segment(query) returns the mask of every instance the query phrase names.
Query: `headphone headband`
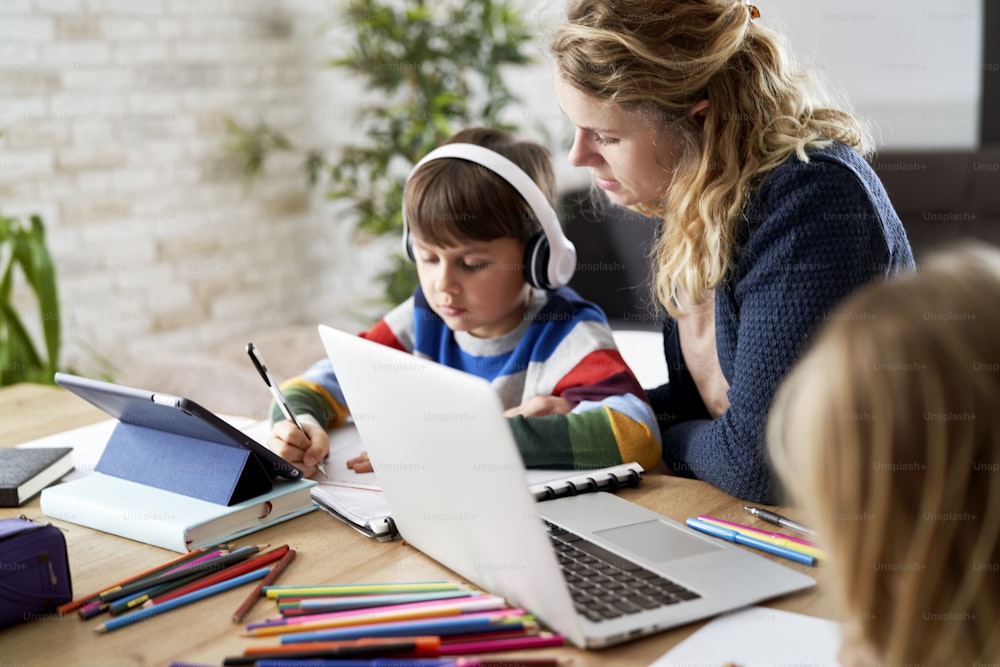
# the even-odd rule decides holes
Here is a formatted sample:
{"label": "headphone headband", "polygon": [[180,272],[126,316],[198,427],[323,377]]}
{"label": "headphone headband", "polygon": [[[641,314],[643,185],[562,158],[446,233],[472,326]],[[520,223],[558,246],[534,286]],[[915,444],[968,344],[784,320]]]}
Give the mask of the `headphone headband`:
{"label": "headphone headband", "polygon": [[[518,192],[532,210],[540,224],[549,247],[549,258],[543,271],[546,275],[533,279],[529,278],[533,284],[559,287],[567,284],[575,271],[576,263],[576,250],[571,241],[565,236],[556,214],[545,195],[533,179],[511,160],[496,152],[476,144],[462,143],[444,144],[431,151],[414,166],[407,178],[407,183],[415,171],[430,161],[448,158],[461,159],[483,166],[502,178]],[[409,233],[404,211],[403,217],[404,231],[404,250],[409,254]],[[528,261],[529,271],[534,271],[534,262]]]}

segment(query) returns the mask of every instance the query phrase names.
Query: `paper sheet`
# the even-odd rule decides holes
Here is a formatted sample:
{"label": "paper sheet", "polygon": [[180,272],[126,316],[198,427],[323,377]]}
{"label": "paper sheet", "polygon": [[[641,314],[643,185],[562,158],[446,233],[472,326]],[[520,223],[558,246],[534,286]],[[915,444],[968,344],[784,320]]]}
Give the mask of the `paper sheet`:
{"label": "paper sheet", "polygon": [[650,667],[690,667],[694,665],[706,667],[719,667],[730,664],[740,667],[839,667],[836,656],[840,643],[841,633],[839,624],[831,620],[759,606],[752,606],[717,617],[655,661]]}

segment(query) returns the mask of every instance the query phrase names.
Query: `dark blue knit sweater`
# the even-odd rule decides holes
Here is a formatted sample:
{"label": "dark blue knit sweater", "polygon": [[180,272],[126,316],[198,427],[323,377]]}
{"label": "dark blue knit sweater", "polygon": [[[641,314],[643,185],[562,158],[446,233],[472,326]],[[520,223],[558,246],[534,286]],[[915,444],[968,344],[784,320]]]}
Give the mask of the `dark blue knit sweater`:
{"label": "dark blue knit sweater", "polygon": [[677,474],[705,480],[733,495],[754,502],[776,502],[776,494],[766,452],[765,434],[767,413],[779,383],[830,310],[849,293],[870,280],[885,279],[894,272],[912,270],[915,262],[904,230],[878,178],[865,160],[847,146],[836,144],[828,149],[809,152],[811,162],[803,163],[794,155],[766,176],[746,206],[737,238],[735,264],[728,281],[716,290],[716,344],[721,369],[730,386],[728,410],[717,419],[711,419],[684,364],[674,319],[664,324],[664,348],[671,382],[649,392],[662,432],[664,461]]}

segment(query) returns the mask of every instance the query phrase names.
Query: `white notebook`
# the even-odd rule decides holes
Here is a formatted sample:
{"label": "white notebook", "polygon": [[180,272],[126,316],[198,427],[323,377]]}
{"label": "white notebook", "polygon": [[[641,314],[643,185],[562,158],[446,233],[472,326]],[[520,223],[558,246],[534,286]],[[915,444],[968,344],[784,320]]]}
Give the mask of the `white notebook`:
{"label": "white notebook", "polygon": [[[330,431],[330,452],[325,466],[329,476],[315,478],[318,483],[312,490],[312,498],[323,509],[367,536],[386,541],[398,536],[388,503],[382,493],[375,473],[357,473],[347,467],[346,462],[365,451],[354,425],[349,424]],[[612,491],[620,487],[637,485],[641,479],[642,467],[637,462],[593,470],[572,470],[536,469],[528,470],[526,480],[530,490],[538,500],[546,500],[563,496],[596,491]]]}

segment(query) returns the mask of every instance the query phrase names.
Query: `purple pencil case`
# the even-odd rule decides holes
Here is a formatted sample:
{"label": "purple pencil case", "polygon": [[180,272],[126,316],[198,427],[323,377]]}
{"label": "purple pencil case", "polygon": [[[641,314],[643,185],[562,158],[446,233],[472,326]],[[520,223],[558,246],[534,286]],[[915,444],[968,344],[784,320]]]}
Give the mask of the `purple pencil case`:
{"label": "purple pencil case", "polygon": [[72,599],[72,589],[65,537],[60,530],[50,524],[41,524],[24,517],[16,518],[0,519],[0,629],[23,621],[41,618],[51,613],[60,605]]}

